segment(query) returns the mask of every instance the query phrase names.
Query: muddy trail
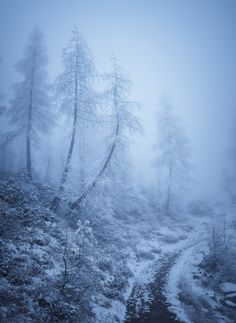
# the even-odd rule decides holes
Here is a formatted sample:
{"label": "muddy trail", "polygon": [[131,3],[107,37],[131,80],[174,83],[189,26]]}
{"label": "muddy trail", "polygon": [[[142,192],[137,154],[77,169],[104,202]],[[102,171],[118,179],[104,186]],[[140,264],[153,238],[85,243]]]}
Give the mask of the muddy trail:
{"label": "muddy trail", "polygon": [[[126,311],[126,323],[140,323],[144,322],[155,323],[180,323],[175,314],[171,312],[168,308],[169,305],[166,298],[164,294],[164,290],[167,276],[171,268],[174,264],[180,253],[176,253],[171,256],[167,256],[167,258],[162,260],[162,264],[155,276],[155,279],[149,285],[145,286],[145,288],[150,296],[151,297],[144,297],[142,287],[138,285],[134,285],[132,292],[129,299],[128,299]],[[141,299],[137,300],[137,296],[139,299],[141,295]]]}

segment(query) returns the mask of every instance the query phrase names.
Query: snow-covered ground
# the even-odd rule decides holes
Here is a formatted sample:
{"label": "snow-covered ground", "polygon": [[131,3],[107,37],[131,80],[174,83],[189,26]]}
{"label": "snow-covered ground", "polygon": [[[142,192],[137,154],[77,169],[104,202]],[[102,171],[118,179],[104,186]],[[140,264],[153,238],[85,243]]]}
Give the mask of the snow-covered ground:
{"label": "snow-covered ground", "polygon": [[[46,320],[50,318],[65,320],[102,323],[130,322],[154,315],[163,315],[168,318],[168,322],[174,322],[174,317],[185,322],[205,322],[206,315],[211,318],[206,322],[234,322],[232,318],[235,312],[236,277],[213,274],[207,271],[212,249],[221,252],[227,246],[227,255],[231,255],[230,267],[235,261],[235,230],[234,209],[224,209],[226,216],[222,216],[222,209],[217,209],[212,215],[182,214],[180,218],[167,219],[162,217],[149,208],[143,216],[123,219],[100,216],[94,217],[94,211],[81,213],[80,220],[66,219],[58,214],[52,213],[47,207],[52,195],[49,188],[43,188],[22,178],[2,174],[0,190],[1,224],[2,239],[1,284],[0,296],[2,301],[2,322],[8,318],[14,322],[26,319],[36,320],[40,316]],[[223,220],[220,228],[214,228],[213,221],[216,216]],[[197,320],[195,314],[199,308]]]}
{"label": "snow-covered ground", "polygon": [[[185,246],[176,258],[175,264],[171,267],[166,284],[165,294],[170,305],[170,310],[174,312],[179,320],[187,323],[196,322],[226,322],[224,323],[234,322],[236,318],[235,313],[229,311],[224,305],[229,305],[235,308],[236,277],[231,277],[234,283],[230,282],[220,283],[219,272],[212,273],[206,270],[203,265],[204,259],[210,255],[212,239],[211,232],[208,226],[212,227],[212,222],[209,220],[208,225],[204,224],[196,235],[196,242]],[[227,239],[230,239],[230,236],[235,234],[235,228],[229,225],[232,221],[232,210],[228,210],[227,217],[228,224],[227,231]],[[207,280],[215,280],[214,288]],[[229,303],[227,304],[226,293]],[[217,239],[214,235],[213,239]]]}
{"label": "snow-covered ground", "polygon": [[[185,224],[181,223],[176,226],[169,224],[155,226],[151,226],[152,229],[149,228],[150,234],[147,239],[143,238],[138,243],[138,248],[148,255],[149,255],[149,259],[144,259],[140,262],[137,258],[135,252],[131,250],[128,265],[134,275],[129,281],[129,287],[125,295],[126,300],[129,301],[129,297],[132,297],[134,304],[135,317],[143,316],[144,312],[148,313],[150,305],[153,300],[153,296],[150,290],[149,286],[155,279],[156,275],[163,264],[166,260],[174,255],[177,257],[182,250],[188,249],[192,246],[197,244],[204,239],[202,233],[206,226],[206,220],[196,218],[193,226],[188,219],[187,215]],[[176,307],[176,302],[174,294],[174,290],[170,289],[172,297],[169,297],[168,301]],[[178,281],[178,268],[173,268],[173,282]],[[139,231],[138,238],[142,236]],[[136,229],[138,230],[138,225]]]}

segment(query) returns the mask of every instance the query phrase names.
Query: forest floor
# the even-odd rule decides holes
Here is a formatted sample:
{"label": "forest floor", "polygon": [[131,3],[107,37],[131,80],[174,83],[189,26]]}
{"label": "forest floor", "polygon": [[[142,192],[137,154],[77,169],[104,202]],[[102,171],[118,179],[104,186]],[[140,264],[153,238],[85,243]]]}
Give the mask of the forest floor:
{"label": "forest floor", "polygon": [[[204,260],[208,254],[211,243],[213,222],[219,223],[223,216],[213,214],[217,219],[211,217],[208,212],[200,215],[183,215],[177,218],[167,219],[148,207],[139,216],[134,212],[123,217],[111,215],[110,208],[105,213],[104,202],[99,209],[87,204],[85,210],[74,218],[66,218],[62,215],[51,212],[48,207],[53,195],[51,187],[27,181],[25,177],[0,173],[0,230],[1,236],[0,247],[2,257],[0,263],[0,322],[59,322],[108,323],[120,322],[133,323],[139,322],[162,323],[182,322],[201,323],[236,322],[235,312],[236,278],[233,270],[231,275],[220,277],[218,273],[221,267],[212,269]],[[233,268],[235,261],[235,235],[236,223],[226,218],[227,237],[219,241],[219,249],[226,244],[228,251],[222,251],[229,258],[219,258],[233,260],[227,265]],[[235,220],[235,209],[228,212]]]}
{"label": "forest floor", "polygon": [[[137,281],[133,286],[132,291],[127,301],[125,323],[142,323],[146,322],[155,323],[172,323],[176,322],[197,323],[214,323],[219,322],[232,323],[236,322],[236,284],[231,282],[220,284],[220,278],[217,273],[212,281],[218,285],[216,289],[211,286],[212,274],[204,270],[200,265],[208,252],[209,236],[209,232],[203,231],[203,227],[206,227],[206,221],[204,225],[199,227],[198,233],[195,231],[195,236],[178,243],[174,246],[172,252],[167,252],[154,263],[152,267],[153,274],[152,278],[146,285]],[[231,277],[229,280],[235,282],[236,277]],[[204,285],[204,280],[210,282]],[[229,299],[230,306],[226,306]],[[165,246],[167,248],[168,250],[171,246]],[[227,285],[231,287],[223,287]],[[225,288],[224,292],[221,291]]]}

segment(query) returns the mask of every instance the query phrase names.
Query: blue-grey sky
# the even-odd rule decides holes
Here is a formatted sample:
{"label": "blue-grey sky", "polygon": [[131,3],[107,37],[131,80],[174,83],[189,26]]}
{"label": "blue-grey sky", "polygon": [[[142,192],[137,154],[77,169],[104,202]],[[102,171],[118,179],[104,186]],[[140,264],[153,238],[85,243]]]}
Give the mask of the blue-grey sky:
{"label": "blue-grey sky", "polygon": [[136,144],[133,154],[136,164],[136,172],[141,179],[150,178],[151,170],[149,166],[152,155],[150,151],[153,141],[154,124],[152,114],[158,107],[159,96],[164,92],[170,95],[178,113],[183,120],[194,149],[194,163],[199,184],[198,189],[209,195],[219,193],[221,189],[222,173],[236,106],[236,1],[231,0],[82,0],[0,0],[0,55],[2,62],[0,69],[0,86],[4,94],[17,76],[14,71],[13,66],[23,53],[25,43],[34,26],[40,26],[46,35],[46,43],[48,48],[50,77],[53,79],[61,70],[61,49],[68,43],[72,29],[75,24],[88,42],[94,55],[98,71],[105,71],[109,69],[110,54],[115,53],[126,72],[135,83],[132,96],[143,104],[142,118],[144,122],[145,138],[135,138]]}

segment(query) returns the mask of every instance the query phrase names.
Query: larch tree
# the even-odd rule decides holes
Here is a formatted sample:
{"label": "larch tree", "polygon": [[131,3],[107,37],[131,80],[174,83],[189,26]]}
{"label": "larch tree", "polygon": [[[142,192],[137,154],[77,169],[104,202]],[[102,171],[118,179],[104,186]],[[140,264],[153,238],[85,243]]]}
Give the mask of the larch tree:
{"label": "larch tree", "polygon": [[61,179],[58,191],[52,202],[50,207],[52,210],[56,210],[60,203],[61,197],[64,191],[71,165],[71,161],[79,128],[80,121],[85,121],[89,120],[93,109],[93,98],[92,81],[95,75],[95,69],[93,59],[90,51],[86,42],[75,28],[69,44],[63,51],[62,58],[63,59],[64,71],[57,77],[55,84],[55,94],[60,106],[60,111],[67,116],[71,127],[71,134],[68,152],[63,170]]}
{"label": "larch tree", "polygon": [[191,181],[191,176],[192,168],[190,160],[191,156],[191,148],[188,140],[184,132],[183,127],[178,117],[174,114],[172,105],[167,96],[163,95],[160,104],[160,108],[157,114],[157,144],[153,147],[157,155],[154,164],[160,176],[164,179],[165,187],[164,208],[167,215],[172,213],[180,200],[186,189],[188,189]]}
{"label": "larch tree", "polygon": [[112,69],[111,73],[105,75],[104,79],[108,82],[107,90],[102,94],[104,98],[104,104],[111,109],[111,118],[110,122],[113,126],[112,133],[108,147],[108,151],[99,171],[94,179],[87,188],[74,202],[70,204],[70,210],[79,208],[81,204],[95,187],[104,174],[115,154],[119,154],[126,141],[128,132],[131,131],[140,131],[141,126],[138,120],[134,115],[134,111],[139,105],[135,102],[127,100],[130,90],[131,82],[125,74],[115,58],[113,56],[112,61]]}
{"label": "larch tree", "polygon": [[23,77],[23,80],[14,84],[13,87],[14,94],[8,114],[11,123],[15,125],[15,129],[11,132],[5,134],[5,142],[11,141],[16,137],[20,135],[25,135],[26,151],[26,172],[29,179],[32,179],[32,143],[37,144],[39,140],[39,134],[42,133],[48,132],[53,122],[52,115],[50,109],[50,100],[49,89],[50,87],[48,82],[47,73],[45,69],[48,61],[46,53],[46,49],[44,43],[44,36],[40,29],[36,28],[31,34],[26,45],[24,56],[16,65],[16,71],[20,73]]}

